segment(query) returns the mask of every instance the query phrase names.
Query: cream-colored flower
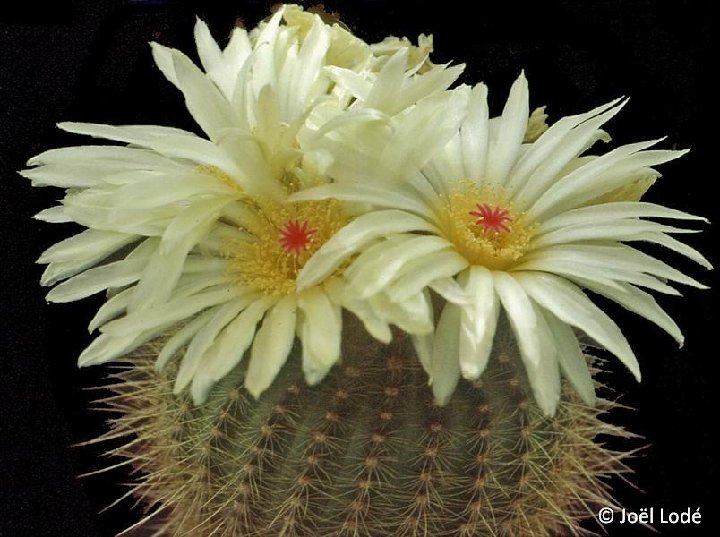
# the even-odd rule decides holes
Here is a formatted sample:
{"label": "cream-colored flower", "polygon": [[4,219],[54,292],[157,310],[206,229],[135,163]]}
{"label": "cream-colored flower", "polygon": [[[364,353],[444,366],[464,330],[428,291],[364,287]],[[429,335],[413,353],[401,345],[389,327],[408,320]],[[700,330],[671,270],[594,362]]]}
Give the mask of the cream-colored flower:
{"label": "cream-colored flower", "polygon": [[[53,185],[68,189],[60,206],[41,212],[37,217],[48,222],[75,222],[89,229],[49,248],[38,261],[49,264],[41,280],[45,286],[65,280],[48,293],[49,302],[70,302],[106,290],[110,296],[89,325],[101,333],[78,359],[81,366],[116,360],[156,336],[175,330],[158,357],[158,368],[182,352],[176,383],[177,392],[191,385],[195,402],[203,402],[213,384],[236,366],[248,350],[250,357],[244,386],[257,397],[272,383],[298,336],[302,343],[304,373],[309,384],[319,382],[339,357],[343,305],[365,317],[365,305],[347,300],[341,266],[299,292],[294,280],[310,256],[353,218],[358,209],[334,200],[290,202],[288,195],[327,181],[320,167],[329,164],[302,144],[306,137],[318,138],[316,107],[333,109],[333,124],[324,128],[327,133],[354,121],[353,114],[338,115],[353,100],[331,77],[332,68],[372,75],[379,85],[398,73],[410,83],[423,77],[398,61],[373,70],[372,52],[359,39],[289,5],[251,32],[236,28],[225,50],[221,50],[202,21],[196,22],[195,37],[204,73],[179,51],[153,43],[153,55],[159,68],[184,96],[187,107],[208,138],[170,127],[62,123],[63,130],[128,144],[70,147],[48,151],[30,160],[31,169],[22,172],[37,186]],[[388,325],[368,319],[367,325],[384,340],[390,338]],[[426,94],[438,93],[453,81],[423,85]],[[394,59],[408,56],[400,49]],[[310,129],[308,116],[316,118]]]}
{"label": "cream-colored flower", "polygon": [[[426,297],[429,287],[448,298],[433,334],[415,336],[416,346],[439,403],[447,402],[461,376],[473,380],[481,376],[489,358],[499,317],[503,311],[515,334],[535,397],[545,412],[552,415],[559,399],[561,370],[588,403],[594,402],[593,384],[574,329],[580,330],[615,355],[639,378],[639,365],[618,326],[586,296],[584,289],[604,296],[659,325],[681,343],[683,338],[676,324],[641,287],[668,294],[678,294],[669,281],[703,288],[702,284],[628,244],[642,241],[662,245],[710,268],[701,254],[671,236],[691,231],[647,219],[704,220],[686,213],[641,201],[633,193],[646,188],[658,174],[652,167],[683,155],[684,151],[649,149],[660,140],[625,145],[598,156],[587,152],[596,141],[608,138],[601,128],[625,103],[617,100],[583,114],[560,119],[531,143],[525,142],[529,116],[527,80],[522,74],[513,86],[501,117],[489,119],[485,85],[455,90],[468,98],[467,116],[451,141],[435,152],[428,143],[423,150],[434,157],[410,178],[386,173],[381,161],[365,151],[364,133],[378,148],[391,143],[397,160],[415,154],[417,145],[436,129],[431,121],[399,140],[368,125],[366,135],[360,125],[355,127],[356,146],[328,143],[335,155],[333,173],[337,182],[299,193],[293,199],[336,199],[370,203],[377,209],[356,219],[329,240],[302,269],[297,280],[300,288],[311,287],[352,258],[343,275],[359,299],[369,300],[380,313],[416,297]],[[346,163],[361,159],[366,163],[361,177]]]}

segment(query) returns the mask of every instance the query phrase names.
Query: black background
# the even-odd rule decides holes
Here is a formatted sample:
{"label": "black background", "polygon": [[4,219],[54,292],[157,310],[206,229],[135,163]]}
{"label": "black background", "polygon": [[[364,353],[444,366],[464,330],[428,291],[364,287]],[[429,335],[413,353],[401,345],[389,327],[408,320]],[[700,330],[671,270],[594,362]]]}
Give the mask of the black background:
{"label": "black background", "polygon": [[[118,484],[129,476],[121,471],[80,480],[75,476],[102,467],[102,449],[68,447],[101,434],[104,416],[88,410],[93,394],[82,389],[101,382],[102,368],[79,371],[73,362],[91,339],[84,328],[101,301],[92,298],[79,304],[46,305],[38,281],[42,269],[33,263],[42,250],[73,232],[72,228],[35,222],[30,217],[62,195],[57,191],[33,188],[15,173],[30,156],[50,147],[84,142],[57,132],[53,124],[65,120],[117,123],[156,123],[196,129],[184,111],[179,93],[154,69],[147,42],[154,39],[193,54],[192,31],[195,13],[208,21],[216,38],[226,36],[238,17],[253,25],[267,14],[268,2],[66,1],[57,0],[49,7],[30,2],[3,7],[0,16],[0,299],[2,310],[0,376],[0,536],[112,536],[138,518],[129,500],[103,514],[97,513],[126,490]],[[646,198],[718,220],[717,200],[710,188],[718,181],[715,140],[719,127],[715,84],[710,80],[717,66],[710,2],[677,0],[666,6],[654,1],[534,2],[532,9],[517,2],[479,2],[476,14],[454,1],[401,3],[396,0],[325,1],[358,34],[371,42],[389,34],[415,36],[422,32],[435,34],[435,62],[467,62],[465,82],[485,81],[490,87],[491,111],[499,113],[511,82],[524,67],[530,82],[532,106],[548,105],[551,121],[565,114],[582,112],[620,95],[630,95],[630,103],[608,127],[618,144],[668,135],[663,147],[692,148],[690,155],[660,168],[665,175]],[[699,527],[659,527],[662,535],[715,535],[717,511],[710,498],[718,483],[716,447],[710,440],[717,431],[715,369],[718,319],[716,291],[687,290],[684,298],[664,297],[660,300],[683,328],[687,343],[681,350],[658,328],[610,306],[641,360],[645,379],[638,385],[614,361],[611,382],[633,410],[619,413],[615,420],[645,437],[648,447],[632,462],[639,491],[619,482],[616,498],[631,509],[652,506],[676,510],[701,507],[703,522]],[[717,263],[717,233],[708,225],[701,234],[689,240]],[[715,275],[663,251],[663,257],[714,287]],[[649,529],[608,526],[608,535],[651,535]]]}

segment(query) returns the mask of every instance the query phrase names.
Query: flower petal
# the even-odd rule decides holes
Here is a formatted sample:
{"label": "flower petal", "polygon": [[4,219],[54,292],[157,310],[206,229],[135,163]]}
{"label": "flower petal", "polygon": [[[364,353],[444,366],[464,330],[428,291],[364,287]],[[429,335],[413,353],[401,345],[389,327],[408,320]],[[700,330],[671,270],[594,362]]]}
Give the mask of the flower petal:
{"label": "flower petal", "polygon": [[562,372],[587,405],[594,406],[596,402],[595,387],[586,359],[583,354],[577,339],[571,328],[545,309],[543,316],[553,336],[557,352],[556,356]]}
{"label": "flower petal", "polygon": [[258,398],[270,385],[287,359],[295,338],[297,301],[294,295],[285,296],[269,311],[255,337],[251,353],[251,357],[245,377],[245,387],[253,397]]}
{"label": "flower petal", "polygon": [[460,365],[464,378],[473,380],[479,378],[483,372],[488,362],[492,348],[500,309],[498,296],[495,291],[493,275],[488,269],[478,266],[471,266],[467,272],[467,280],[464,286],[465,292],[472,301],[469,308],[465,308],[468,312],[465,322],[474,342],[474,353],[460,353]]}
{"label": "flower petal", "polygon": [[436,229],[424,219],[399,210],[384,210],[363,215],[357,218],[343,228],[319,249],[308,261],[298,275],[296,283],[298,290],[303,290],[323,280],[339,267],[349,256],[363,248],[376,239],[395,233],[403,233],[409,231],[431,231]]}
{"label": "flower petal", "polygon": [[664,330],[676,340],[681,347],[684,341],[680,328],[674,321],[657,303],[653,296],[629,284],[620,284],[620,290],[616,287],[610,287],[597,282],[588,281],[583,283],[585,287],[616,302],[628,310],[636,313],[654,323]]}
{"label": "flower petal", "polygon": [[533,302],[532,306],[536,316],[539,347],[538,352],[539,360],[536,362],[529,360],[527,356],[521,352],[521,356],[527,372],[528,380],[532,389],[536,402],[546,416],[553,416],[559,403],[561,391],[560,372],[557,357],[557,350],[550,328],[538,306]]}
{"label": "flower petal", "polygon": [[332,303],[326,293],[317,286],[304,291],[298,295],[298,304],[303,313],[303,321],[301,338],[303,346],[303,369],[307,383],[313,385],[322,380],[329,370],[340,358],[340,348],[342,328],[342,319],[338,307]]}
{"label": "flower petal", "polygon": [[[195,334],[187,348],[177,373],[175,385],[177,391],[188,385],[201,365],[204,354],[214,343],[219,333],[252,301],[253,297],[246,295],[232,300],[215,308],[213,315]],[[200,394],[194,393],[193,397],[196,405],[204,402],[204,398],[196,397]]]}
{"label": "flower petal", "polygon": [[583,114],[563,118],[548,128],[518,161],[512,171],[507,188],[512,192],[523,208],[534,201],[557,180],[564,168],[584,150],[588,144],[597,134],[601,126],[615,116],[628,101],[617,99]]}
{"label": "flower petal", "polygon": [[447,404],[459,381],[460,377],[459,350],[459,330],[461,309],[453,304],[447,304],[443,309],[434,335],[431,368],[431,384],[436,403],[442,406]]}
{"label": "flower petal", "polygon": [[[255,335],[257,325],[268,310],[278,301],[277,297],[256,295],[254,301],[232,321],[222,331],[202,365],[203,374],[216,383],[232,371],[241,361],[246,351],[252,343]],[[184,388],[176,386],[176,390],[180,391]]]}
{"label": "flower petal", "polygon": [[504,184],[510,170],[515,163],[526,132],[529,116],[529,98],[527,81],[523,71],[512,86],[500,120],[498,139],[490,141],[487,156],[487,161],[484,178],[489,183]]}
{"label": "flower petal", "polygon": [[471,90],[468,103],[468,114],[460,129],[460,137],[459,141],[462,153],[462,162],[466,177],[478,180],[485,176],[485,170],[487,159],[487,150],[489,143],[489,133],[488,126],[489,116],[487,100],[487,87],[482,83],[477,85]]}
{"label": "flower petal", "polygon": [[515,277],[499,271],[494,271],[492,275],[495,290],[507,315],[517,339],[520,352],[524,362],[537,366],[542,358],[541,354],[542,350],[539,337],[540,333],[534,307],[526,292],[520,284],[516,281]]}
{"label": "flower petal", "polygon": [[550,275],[523,273],[516,276],[530,296],[539,304],[551,312],[562,321],[580,329],[620,359],[628,368],[639,381],[640,379],[639,364],[627,341],[615,323],[586,297],[582,291],[568,281]]}

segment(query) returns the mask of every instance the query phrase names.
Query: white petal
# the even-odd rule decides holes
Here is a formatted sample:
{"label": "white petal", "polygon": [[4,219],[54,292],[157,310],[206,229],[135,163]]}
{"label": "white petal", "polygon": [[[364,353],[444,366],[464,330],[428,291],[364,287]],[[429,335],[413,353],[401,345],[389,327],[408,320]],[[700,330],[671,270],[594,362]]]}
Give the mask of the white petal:
{"label": "white petal", "polygon": [[647,166],[654,166],[682,156],[687,151],[642,151],[662,140],[654,140],[620,147],[593,160],[562,178],[542,194],[530,210],[537,219],[546,218],[566,210],[575,208],[633,180],[639,170],[647,169],[649,173],[654,172]]}
{"label": "white petal", "polygon": [[640,381],[640,375],[639,364],[625,338],[615,323],[587,298],[583,292],[571,283],[550,275],[523,273],[516,276],[526,290],[536,302],[553,313],[559,319],[564,322],[580,329],[620,359],[635,376]]}
{"label": "white petal", "polygon": [[355,299],[348,294],[345,281],[338,278],[332,278],[324,283],[323,287],[332,301],[346,309],[352,313],[363,322],[364,326],[368,333],[380,341],[386,344],[390,342],[392,338],[392,333],[388,324],[372,307],[367,301]]}
{"label": "white petal", "polygon": [[414,335],[424,335],[433,331],[433,312],[431,299],[428,292],[426,291],[415,295],[402,302],[392,302],[382,293],[375,295],[368,300],[374,309],[380,315],[388,322],[394,324],[409,334]]}
{"label": "white petal", "polygon": [[707,219],[652,203],[644,202],[611,202],[569,210],[542,222],[539,232],[544,233],[567,227],[571,227],[597,223],[612,222],[620,219],[635,218],[666,218],[686,220],[696,220],[707,222]]}
{"label": "white petal", "polygon": [[670,335],[682,346],[684,341],[680,328],[666,312],[660,307],[652,296],[628,284],[620,284],[621,289],[603,285],[597,282],[588,281],[583,283],[585,287],[614,301],[628,310],[638,314],[654,323],[664,330]]}
{"label": "white petal", "polygon": [[627,239],[629,241],[644,241],[661,245],[689,258],[709,270],[713,268],[712,264],[699,252],[693,248],[669,236],[662,233],[640,233]]}
{"label": "white petal", "polygon": [[[522,264],[513,270],[530,270],[529,266],[534,266],[533,270],[547,270],[554,273],[554,269],[548,268],[550,263],[558,265],[562,262],[570,262],[585,266],[594,266],[594,270],[602,269],[607,272],[608,279],[618,279],[633,283],[639,278],[648,275],[665,280],[673,281],[698,288],[707,287],[663,262],[626,245],[622,244],[572,244],[570,245],[556,245],[550,248],[536,252],[526,257]],[[543,264],[547,265],[545,269],[536,268]],[[653,288],[656,287],[642,283],[641,285]]]}
{"label": "white petal", "polygon": [[134,259],[114,262],[87,270],[78,275],[73,277],[58,285],[47,294],[46,298],[49,302],[64,303],[81,299],[112,287],[121,287],[131,284],[139,279],[146,263],[144,259]]}
{"label": "white petal", "polygon": [[365,107],[378,109],[390,114],[397,113],[393,106],[396,99],[398,89],[403,86],[404,77],[407,64],[408,52],[408,48],[401,48],[387,61],[379,73],[365,102]]}
{"label": "white petal", "polygon": [[215,314],[215,310],[211,309],[202,313],[180,328],[166,343],[158,355],[155,366],[156,370],[161,371],[165,368],[170,359],[174,357],[178,351],[190,341],[195,335]]}
{"label": "white petal", "polygon": [[[444,238],[429,235],[425,236],[409,236],[404,240],[395,244],[390,243],[391,247],[369,257],[364,257],[364,252],[345,273],[349,280],[351,285],[360,298],[366,298],[379,292],[390,283],[406,264],[415,258],[438,252],[451,246]],[[382,246],[389,244],[387,240]]]}
{"label": "white petal", "polygon": [[122,247],[136,240],[136,236],[120,233],[89,229],[55,244],[43,252],[37,262],[44,263],[84,260],[90,258],[100,260]]}
{"label": "white petal", "polygon": [[149,125],[132,125],[116,126],[97,124],[64,122],[57,124],[59,128],[69,132],[133,144],[153,149],[162,155],[172,157],[192,160],[198,163],[217,167],[232,176],[237,175],[236,167],[224,152],[211,142],[186,131],[174,128]]}
{"label": "white petal", "polygon": [[197,17],[194,29],[194,36],[200,60],[204,70],[213,80],[223,92],[226,97],[230,97],[234,81],[223,77],[218,77],[219,72],[224,74],[225,63],[223,60],[223,54],[214,38],[212,36],[206,23]]}
{"label": "white petal", "polygon": [[336,199],[353,202],[369,203],[377,207],[398,209],[414,213],[427,218],[432,217],[432,211],[409,191],[403,191],[399,185],[375,185],[351,183],[334,183],[304,190],[290,196],[288,201],[297,201],[331,199]]}
{"label": "white petal", "polygon": [[122,318],[109,322],[102,328],[102,332],[119,337],[143,331],[164,324],[173,324],[188,318],[205,309],[229,301],[238,296],[239,292],[235,286],[219,286],[188,297],[181,297],[171,300],[164,304],[129,314]]}
{"label": "white petal", "polygon": [[315,16],[313,25],[303,41],[296,61],[292,80],[287,91],[289,106],[284,118],[291,121],[301,116],[304,110],[308,107],[313,86],[321,75],[321,71],[325,56],[330,45],[330,37],[328,27],[321,21],[320,17]]}
{"label": "white petal", "polygon": [[548,129],[528,150],[517,163],[512,171],[508,188],[520,201],[523,208],[534,201],[555,182],[569,162],[580,154],[597,134],[601,126],[615,116],[628,101],[617,99],[611,102],[596,108],[584,114],[562,118]]}
{"label": "white petal", "polygon": [[390,300],[398,302],[405,300],[411,296],[418,293],[433,282],[437,280],[455,276],[468,265],[467,260],[462,256],[453,250],[442,250],[442,251],[419,257],[406,263],[398,276],[387,289],[386,292]]}
{"label": "white petal", "polygon": [[410,77],[403,86],[402,91],[395,91],[395,97],[396,101],[393,110],[399,112],[412,106],[425,97],[432,95],[447,89],[460,75],[465,67],[464,63],[456,66],[440,65],[434,65],[428,70],[420,74]]}
{"label": "white petal", "polygon": [[546,416],[553,416],[560,398],[561,385],[560,380],[560,372],[557,359],[557,351],[550,328],[537,305],[532,304],[537,321],[538,342],[540,346],[538,350],[539,362],[531,361],[521,350],[521,355],[536,402]]}
{"label": "white petal", "polygon": [[296,326],[296,314],[297,302],[294,295],[288,295],[282,299],[269,311],[255,337],[251,353],[251,358],[245,378],[245,386],[253,397],[258,398],[270,385],[277,375],[286,360],[294,341]]}
{"label": "white petal", "polygon": [[492,275],[495,290],[507,315],[517,339],[520,352],[524,362],[536,366],[542,361],[542,349],[540,339],[540,331],[534,307],[522,286],[518,283],[514,277],[496,270]]}
{"label": "white petal", "polygon": [[303,351],[303,369],[307,383],[313,385],[320,381],[332,366],[339,360],[342,329],[342,319],[338,307],[332,303],[326,293],[318,287],[314,287],[301,292],[298,297],[298,304],[303,313],[302,337]]}
{"label": "white petal", "polygon": [[[204,354],[215,341],[219,333],[234,319],[238,316],[239,312],[245,308],[252,299],[251,297],[246,295],[235,299],[214,309],[213,315],[193,337],[184,355],[176,376],[175,390],[180,390],[189,384],[199,367]],[[195,400],[196,404],[203,402]]]}
{"label": "white petal", "polygon": [[299,290],[305,289],[319,282],[328,276],[335,270],[351,255],[378,238],[397,233],[401,233],[409,231],[437,231],[434,227],[423,219],[405,212],[396,210],[385,210],[366,214],[358,217],[339,231],[314,254],[299,273],[296,285]]}
{"label": "white petal", "polygon": [[431,380],[434,397],[438,405],[446,405],[460,380],[459,347],[460,308],[452,304],[447,304],[442,311],[434,337],[431,368]]}
{"label": "white petal", "polygon": [[222,53],[217,43],[213,38],[206,23],[199,18],[196,18],[196,23],[194,27],[194,36],[202,66],[206,72],[213,70],[222,60]]}
{"label": "white petal", "polygon": [[486,267],[474,266],[469,268],[466,274],[465,292],[470,299],[470,307],[466,309],[470,312],[466,318],[467,328],[474,342],[474,354],[460,354],[460,366],[464,377],[470,379],[477,379],[483,372],[489,359],[493,344],[499,313],[499,300],[494,288],[494,281],[492,273]]}
{"label": "white petal", "polygon": [[461,306],[467,305],[470,301],[462,287],[458,284],[454,278],[448,276],[434,279],[428,285],[429,288],[448,302]]}
{"label": "white petal", "polygon": [[411,335],[411,339],[418,359],[423,367],[423,368],[428,376],[428,382],[432,383],[432,357],[434,342],[434,334],[431,333],[423,335]]}
{"label": "white petal", "polygon": [[691,233],[695,231],[664,225],[654,222],[636,219],[620,219],[612,222],[596,222],[592,224],[569,226],[545,233],[540,230],[538,235],[533,240],[533,247],[537,248],[566,243],[603,240],[627,241],[640,234],[653,233]]}
{"label": "white petal", "polygon": [[547,310],[543,312],[543,316],[549,327],[554,339],[557,351],[557,360],[564,375],[587,405],[594,406],[596,402],[595,387],[588,365],[573,330]]}
{"label": "white petal", "polygon": [[126,355],[141,345],[160,335],[168,329],[168,325],[161,325],[150,329],[135,333],[126,336],[116,337],[107,334],[103,334],[97,337],[81,354],[78,359],[78,366],[82,367],[104,363],[121,357]]}
{"label": "white petal", "polygon": [[510,170],[516,161],[526,132],[529,115],[529,100],[527,80],[522,72],[511,88],[510,93],[504,108],[500,121],[498,139],[490,141],[487,157],[487,161],[484,179],[493,183],[504,184]]}
{"label": "white petal", "polygon": [[362,101],[366,100],[370,91],[373,87],[372,83],[364,76],[349,69],[333,66],[327,66],[325,69],[327,74],[340,86],[352,94],[352,96]]}
{"label": "white petal", "polygon": [[598,259],[591,256],[585,256],[581,253],[561,253],[549,250],[525,261],[513,269],[513,272],[526,271],[539,271],[563,276],[575,282],[588,280],[597,282],[603,285],[620,289],[620,282],[625,282],[651,289],[664,294],[679,295],[678,291],[655,277],[639,272],[635,269],[620,268],[610,263],[598,264]]}
{"label": "white petal", "polygon": [[267,296],[257,297],[245,310],[226,326],[216,342],[212,351],[202,365],[204,375],[217,382],[224,377],[240,363],[246,351],[252,344],[257,325],[264,315],[266,311],[278,301],[277,297]]}
{"label": "white petal", "polygon": [[63,206],[59,205],[41,211],[32,217],[41,221],[51,223],[65,223],[72,222],[72,218],[66,213]]}
{"label": "white petal", "polygon": [[179,213],[168,226],[161,241],[160,247],[150,260],[135,291],[135,295],[129,307],[129,311],[137,311],[163,302],[169,298],[183,270],[184,262],[188,253],[209,231],[211,226],[218,217],[222,209],[230,200],[221,198],[195,203]]}
{"label": "white petal", "polygon": [[[217,139],[222,129],[236,125],[234,113],[227,100],[209,78],[200,71],[187,56],[174,49],[169,49],[153,42],[151,44],[156,62],[167,78],[182,91],[188,109],[196,121],[212,140]],[[207,47],[202,52],[207,53]]]}
{"label": "white petal", "polygon": [[233,167],[237,172],[232,176],[245,192],[255,196],[263,196],[282,201],[286,196],[286,192],[283,186],[275,177],[271,166],[272,160],[268,158],[260,143],[258,138],[238,129],[225,129],[217,142],[218,146],[234,158]]}
{"label": "white petal", "polygon": [[127,288],[108,299],[106,303],[98,309],[97,313],[90,322],[88,328],[90,333],[100,326],[124,313],[132,295],[133,289],[131,288]]}
{"label": "white petal", "polygon": [[253,56],[253,75],[252,79],[255,91],[258,93],[262,87],[269,85],[273,88],[277,86],[277,70],[274,52],[274,48],[277,38],[280,22],[282,18],[283,7],[281,7],[271,18],[256,38]]}
{"label": "white petal", "polygon": [[[421,101],[396,121],[392,135],[383,145],[381,157],[381,169],[376,170],[377,178],[387,181],[404,181],[422,168],[431,158],[438,151],[455,135],[465,115],[466,92],[454,91],[428,97]],[[426,125],[432,125],[433,129],[428,129]]]}
{"label": "white petal", "polygon": [[479,180],[484,177],[487,158],[487,151],[489,140],[488,122],[489,118],[487,99],[487,87],[483,84],[478,84],[471,91],[468,104],[468,114],[460,129],[460,141],[462,152],[462,163],[468,178]]}

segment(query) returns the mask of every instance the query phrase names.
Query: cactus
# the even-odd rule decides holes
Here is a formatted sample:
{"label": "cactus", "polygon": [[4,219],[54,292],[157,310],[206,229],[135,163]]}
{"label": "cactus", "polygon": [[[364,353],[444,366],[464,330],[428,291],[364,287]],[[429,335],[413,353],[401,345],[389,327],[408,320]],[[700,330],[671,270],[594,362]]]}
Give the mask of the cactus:
{"label": "cactus", "polygon": [[447,406],[437,406],[411,344],[398,334],[387,347],[361,334],[357,326],[346,322],[342,363],[319,385],[311,387],[304,383],[298,353],[294,351],[284,372],[258,400],[253,399],[242,387],[243,365],[217,385],[205,405],[194,406],[188,394],[173,395],[174,369],[157,372],[153,364],[159,342],[150,343],[127,358],[130,364],[113,371],[109,388],[113,393],[99,401],[115,413],[105,438],[115,442],[110,454],[127,457],[139,474],[131,492],[146,506],[146,517],[136,525],[154,535],[234,537],[247,536],[422,536],[447,537],[585,534],[581,522],[602,506],[613,505],[606,478],[627,472],[624,453],[610,451],[598,442],[597,435],[632,436],[600,418],[617,403],[602,399],[595,408],[587,407],[566,385],[555,417],[546,417],[534,402],[508,326],[498,332],[488,371],[475,383],[463,381]]}

